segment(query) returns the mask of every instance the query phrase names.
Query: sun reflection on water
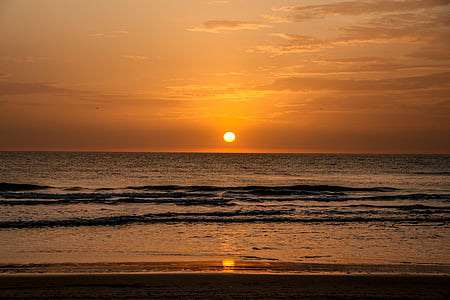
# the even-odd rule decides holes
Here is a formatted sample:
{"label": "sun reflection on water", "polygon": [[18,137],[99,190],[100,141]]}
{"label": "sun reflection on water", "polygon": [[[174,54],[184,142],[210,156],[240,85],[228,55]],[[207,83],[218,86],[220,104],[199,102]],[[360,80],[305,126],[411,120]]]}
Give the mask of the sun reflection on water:
{"label": "sun reflection on water", "polygon": [[226,272],[233,272],[234,270],[235,262],[234,260],[226,259],[228,260],[224,260],[222,261],[223,271]]}

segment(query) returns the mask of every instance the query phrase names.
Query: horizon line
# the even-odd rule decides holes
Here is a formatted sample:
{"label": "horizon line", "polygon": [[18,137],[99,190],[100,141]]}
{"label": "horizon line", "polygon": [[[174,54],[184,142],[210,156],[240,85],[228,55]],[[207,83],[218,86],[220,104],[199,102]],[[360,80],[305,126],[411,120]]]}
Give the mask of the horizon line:
{"label": "horizon line", "polygon": [[334,152],[304,151],[285,151],[281,152],[273,151],[269,152],[261,151],[244,151],[240,152],[228,151],[163,151],[127,150],[1,150],[0,148],[0,152],[56,152],[79,153],[170,153],[203,154],[330,154],[353,155],[450,155],[450,152],[348,152],[344,151],[340,152]]}

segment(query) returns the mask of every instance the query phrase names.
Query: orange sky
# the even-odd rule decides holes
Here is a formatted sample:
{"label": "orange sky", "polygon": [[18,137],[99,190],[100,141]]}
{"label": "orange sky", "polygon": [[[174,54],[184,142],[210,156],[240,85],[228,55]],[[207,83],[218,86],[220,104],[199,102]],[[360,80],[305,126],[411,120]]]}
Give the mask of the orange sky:
{"label": "orange sky", "polygon": [[[0,150],[165,151],[276,152],[445,153],[450,152],[450,0],[382,0],[378,1],[262,0],[129,0],[1,0],[0,8]],[[225,143],[221,137],[225,131],[234,131],[237,137],[234,143]]]}

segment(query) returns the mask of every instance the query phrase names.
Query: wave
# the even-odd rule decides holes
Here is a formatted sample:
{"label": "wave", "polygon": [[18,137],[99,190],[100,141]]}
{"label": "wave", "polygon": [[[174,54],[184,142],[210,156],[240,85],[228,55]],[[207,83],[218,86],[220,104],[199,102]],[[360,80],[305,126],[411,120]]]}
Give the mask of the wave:
{"label": "wave", "polygon": [[357,204],[355,205],[344,206],[342,207],[357,208],[369,208],[378,209],[382,208],[387,209],[394,209],[411,211],[418,210],[430,210],[445,211],[449,211],[450,213],[450,207],[434,206],[418,204],[410,205],[377,205],[361,204]]}
{"label": "wave", "polygon": [[378,217],[370,216],[364,217],[352,215],[348,216],[300,217],[292,215],[290,210],[267,210],[239,211],[225,212],[187,213],[174,213],[174,212],[154,214],[147,214],[139,216],[132,215],[105,217],[86,219],[44,220],[20,221],[12,221],[0,222],[0,228],[9,229],[55,227],[105,226],[112,226],[136,224],[154,224],[161,223],[165,224],[176,223],[329,223],[336,224],[359,223],[382,222],[389,222],[413,224],[440,224],[450,225],[450,218],[440,216],[436,216],[432,218],[424,216],[398,217],[388,216]]}
{"label": "wave", "polygon": [[137,190],[148,190],[171,191],[183,190],[191,192],[215,192],[219,191],[226,192],[244,192],[259,195],[277,195],[296,194],[304,192],[387,192],[399,190],[392,187],[371,187],[367,188],[363,187],[350,187],[327,185],[302,185],[280,186],[244,186],[232,187],[210,186],[189,186],[167,185],[161,186],[129,186],[124,189]]}
{"label": "wave", "polygon": [[[206,205],[227,206],[236,205],[235,201],[259,202],[272,201],[342,201],[353,200],[355,194],[365,193],[376,194],[396,191],[397,189],[388,187],[358,188],[340,186],[322,185],[261,186],[238,186],[232,187],[210,186],[190,186],[168,185],[140,186],[130,186],[122,188],[103,188],[89,189],[78,187],[53,187],[41,185],[0,183],[0,205],[44,205],[67,204],[107,204],[111,205],[133,203],[143,203],[156,204],[171,203],[177,205]],[[53,189],[52,192],[34,191],[43,189]]]}
{"label": "wave", "polygon": [[28,184],[24,184],[10,183],[1,182],[0,185],[0,191],[24,191],[35,190],[48,189],[53,187],[41,185]]}
{"label": "wave", "polygon": [[0,196],[6,199],[37,199],[60,200],[98,200],[111,199],[119,197],[136,198],[172,198],[179,199],[177,198],[196,197],[211,197],[215,194],[195,193],[174,192],[166,193],[65,193],[61,194],[39,193],[8,193],[2,192]]}
{"label": "wave", "polygon": [[445,171],[443,172],[415,172],[412,174],[421,175],[427,175],[434,176],[432,175],[441,176],[450,176],[450,172],[445,172]]}
{"label": "wave", "polygon": [[[273,194],[277,195],[279,193],[284,194],[289,192],[293,193],[298,192],[389,192],[398,190],[397,188],[389,187],[351,187],[328,185],[301,185],[279,186],[236,186],[232,187],[228,186],[192,186],[170,185],[150,185],[146,186],[134,186],[111,188],[110,187],[106,188],[103,187],[94,189],[100,192],[104,191],[125,190],[161,191],[166,192],[184,191],[192,193],[193,192],[216,192],[220,191],[225,192],[244,192],[258,194]],[[0,182],[0,191],[23,191],[45,189],[51,189],[56,187],[42,185]],[[69,191],[77,191],[84,189],[81,187],[65,187],[64,190]]]}
{"label": "wave", "polygon": [[406,201],[422,201],[435,200],[443,202],[450,202],[450,194],[402,194],[369,196],[333,194],[297,195],[283,195],[275,197],[268,195],[259,196],[251,193],[227,193],[223,194],[207,193],[171,192],[147,193],[143,192],[139,193],[67,193],[58,194],[29,192],[0,192],[0,205],[9,205],[13,206],[20,205],[59,205],[82,204],[96,204],[115,205],[136,203],[143,204],[169,204],[191,206],[199,205],[226,206],[238,205],[237,202],[258,203],[263,204],[269,202],[273,203],[316,202],[330,203],[331,202],[383,202]]}
{"label": "wave", "polygon": [[231,199],[191,199],[193,198],[177,199],[170,198],[162,199],[161,198],[153,199],[124,198],[122,199],[115,199],[111,200],[107,199],[70,199],[48,200],[0,200],[0,205],[20,206],[33,205],[59,205],[82,204],[102,204],[106,205],[135,204],[171,204],[183,206],[233,206],[238,205]]}
{"label": "wave", "polygon": [[218,192],[214,193],[208,192],[171,191],[163,192],[130,192],[62,193],[14,192],[4,192],[0,191],[0,205],[20,206],[29,205],[60,205],[83,204],[96,204],[115,205],[136,203],[143,204],[169,204],[189,206],[201,205],[210,206],[232,206],[244,202],[256,204],[272,203],[319,202],[327,203],[336,202],[384,202],[407,201],[427,201],[431,200],[445,202],[450,202],[450,194],[395,194],[385,195],[376,193],[376,195],[345,193],[330,193],[301,194],[281,193],[274,195],[271,193],[255,194],[253,189],[249,194],[247,191],[236,192],[238,191]]}
{"label": "wave", "polygon": [[[53,200],[0,200],[0,205],[17,206],[51,205],[92,204],[114,205],[131,204],[152,204],[156,205],[161,204],[170,204],[180,206],[200,206],[225,207],[240,206],[232,199],[220,199],[216,198],[206,199],[173,199],[169,198],[155,199],[144,199],[124,198],[111,200],[107,199],[88,200],[75,200],[71,199]],[[373,205],[363,203],[365,204],[338,205],[339,209],[354,209],[359,208],[373,211],[383,209],[393,209],[401,211],[424,211],[426,210],[436,212],[450,212],[450,206],[436,206],[419,204],[405,205]],[[300,200],[302,203],[295,203],[295,200],[290,199],[288,205],[282,204],[285,207],[298,207],[302,209],[315,209],[320,208],[325,209],[336,208],[336,205],[307,205],[305,200]],[[272,203],[277,201],[271,199],[267,200]],[[262,203],[259,205],[264,206],[263,201],[256,201]],[[332,201],[321,201],[325,203]],[[316,198],[313,202],[318,202]],[[249,202],[257,202],[255,201],[246,201]],[[355,202],[354,198],[351,202]]]}
{"label": "wave", "polygon": [[91,219],[78,219],[56,220],[17,221],[0,222],[0,228],[17,228],[40,227],[67,226],[88,226],[111,225],[122,225],[134,223],[153,223],[176,222],[203,222],[210,221],[212,222],[221,220],[224,221],[241,220],[252,220],[252,217],[258,217],[254,220],[261,220],[261,217],[286,215],[292,213],[294,209],[287,209],[285,210],[255,210],[245,211],[241,210],[231,211],[195,212],[173,212],[150,214],[140,215],[142,216],[131,215],[107,217],[103,217]]}

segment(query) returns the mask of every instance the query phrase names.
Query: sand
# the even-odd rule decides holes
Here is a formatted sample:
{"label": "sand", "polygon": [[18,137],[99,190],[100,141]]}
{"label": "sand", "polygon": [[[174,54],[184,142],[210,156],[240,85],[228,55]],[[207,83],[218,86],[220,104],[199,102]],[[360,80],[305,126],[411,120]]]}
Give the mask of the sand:
{"label": "sand", "polygon": [[0,299],[191,299],[450,299],[450,265],[389,265],[333,264],[275,262],[256,262],[225,260],[226,261],[194,262],[139,262],[16,264],[0,265]]}
{"label": "sand", "polygon": [[183,299],[450,299],[450,276],[442,275],[289,275],[218,273],[156,273],[154,274],[70,274],[54,275],[50,274],[40,275],[0,275],[0,299],[172,299],[176,298]]}

